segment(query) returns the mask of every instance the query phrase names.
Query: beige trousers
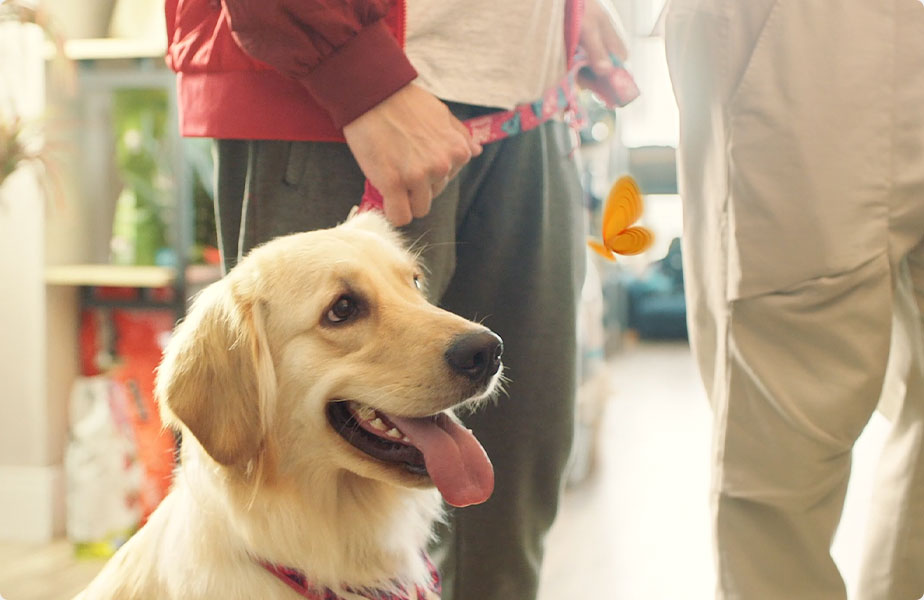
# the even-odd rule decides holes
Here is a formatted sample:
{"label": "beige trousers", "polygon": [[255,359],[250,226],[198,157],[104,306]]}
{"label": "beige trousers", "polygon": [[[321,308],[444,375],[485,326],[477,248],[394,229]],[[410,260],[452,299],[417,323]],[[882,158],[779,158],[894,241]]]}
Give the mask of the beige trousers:
{"label": "beige trousers", "polygon": [[852,447],[879,401],[888,373],[890,390],[899,390],[894,426],[881,459],[860,586],[860,600],[917,600],[924,595],[924,178],[924,5],[918,0],[674,0],[666,22],[667,54],[681,118],[679,172],[685,219],[684,250],[691,342],[715,412],[713,510],[718,572],[717,598],[756,600],[830,600],[846,598],[845,586],[829,552],[840,517],[850,472]]}

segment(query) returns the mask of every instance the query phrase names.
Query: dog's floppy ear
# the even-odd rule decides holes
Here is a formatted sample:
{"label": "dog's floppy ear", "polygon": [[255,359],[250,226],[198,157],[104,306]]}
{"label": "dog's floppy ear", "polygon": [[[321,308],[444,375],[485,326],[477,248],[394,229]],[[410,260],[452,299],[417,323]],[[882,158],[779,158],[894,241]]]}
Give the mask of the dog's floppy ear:
{"label": "dog's floppy ear", "polygon": [[219,463],[230,466],[244,464],[258,455],[264,445],[265,432],[275,392],[275,375],[265,335],[262,311],[258,301],[247,299],[235,294],[233,282],[227,278],[210,286],[199,295],[186,319],[176,329],[157,372],[156,393],[166,423],[185,425],[210,456]]}

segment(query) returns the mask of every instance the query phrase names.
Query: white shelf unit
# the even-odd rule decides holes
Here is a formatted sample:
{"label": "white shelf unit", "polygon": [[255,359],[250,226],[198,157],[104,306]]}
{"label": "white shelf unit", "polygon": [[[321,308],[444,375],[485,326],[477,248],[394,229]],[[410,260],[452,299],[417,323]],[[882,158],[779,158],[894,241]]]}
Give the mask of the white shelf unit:
{"label": "white shelf unit", "polygon": [[[81,202],[93,213],[89,217],[91,253],[91,264],[57,265],[46,267],[45,284],[57,286],[75,286],[81,288],[81,303],[85,306],[109,306],[172,309],[179,320],[185,313],[190,275],[188,260],[193,241],[191,172],[184,158],[182,141],[177,124],[177,106],[174,74],[165,64],[163,43],[140,40],[103,38],[70,40],[63,45],[63,54],[75,65],[79,99],[81,177],[79,182]],[[171,160],[173,200],[167,220],[169,242],[176,260],[175,267],[153,266],[121,266],[107,264],[115,201],[119,185],[110,175],[113,170],[114,134],[111,121],[113,93],[128,89],[161,89],[167,93],[168,121],[165,140]],[[111,302],[97,296],[95,287],[138,288],[137,300]],[[174,289],[167,300],[151,295],[147,290],[167,287]],[[198,283],[217,277],[203,277],[199,270]],[[178,277],[176,273],[186,273],[187,277]],[[59,51],[52,47],[49,52]]]}

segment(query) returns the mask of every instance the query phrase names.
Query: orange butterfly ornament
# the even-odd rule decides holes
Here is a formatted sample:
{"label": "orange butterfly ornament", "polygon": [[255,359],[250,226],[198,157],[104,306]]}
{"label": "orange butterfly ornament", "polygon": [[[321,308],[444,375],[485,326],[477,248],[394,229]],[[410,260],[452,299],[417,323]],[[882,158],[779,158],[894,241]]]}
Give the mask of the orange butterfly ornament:
{"label": "orange butterfly ornament", "polygon": [[612,186],[605,203],[602,226],[602,243],[592,239],[587,244],[600,255],[612,261],[616,259],[615,254],[626,255],[640,254],[649,248],[653,241],[653,234],[648,228],[632,225],[641,217],[643,210],[643,202],[638,186],[631,176],[623,176]]}

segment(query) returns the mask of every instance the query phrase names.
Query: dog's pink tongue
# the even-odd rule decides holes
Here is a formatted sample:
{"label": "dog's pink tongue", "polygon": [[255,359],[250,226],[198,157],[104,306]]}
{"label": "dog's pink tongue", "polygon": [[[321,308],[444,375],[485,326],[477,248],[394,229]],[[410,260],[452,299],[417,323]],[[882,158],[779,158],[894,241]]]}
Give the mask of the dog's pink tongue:
{"label": "dog's pink tongue", "polygon": [[460,507],[483,503],[491,496],[494,486],[494,476],[493,467],[484,449],[471,432],[445,415],[440,415],[436,418],[406,418],[389,415],[389,419],[408,437],[413,445],[421,451],[424,456],[427,471],[437,488],[449,504]]}

